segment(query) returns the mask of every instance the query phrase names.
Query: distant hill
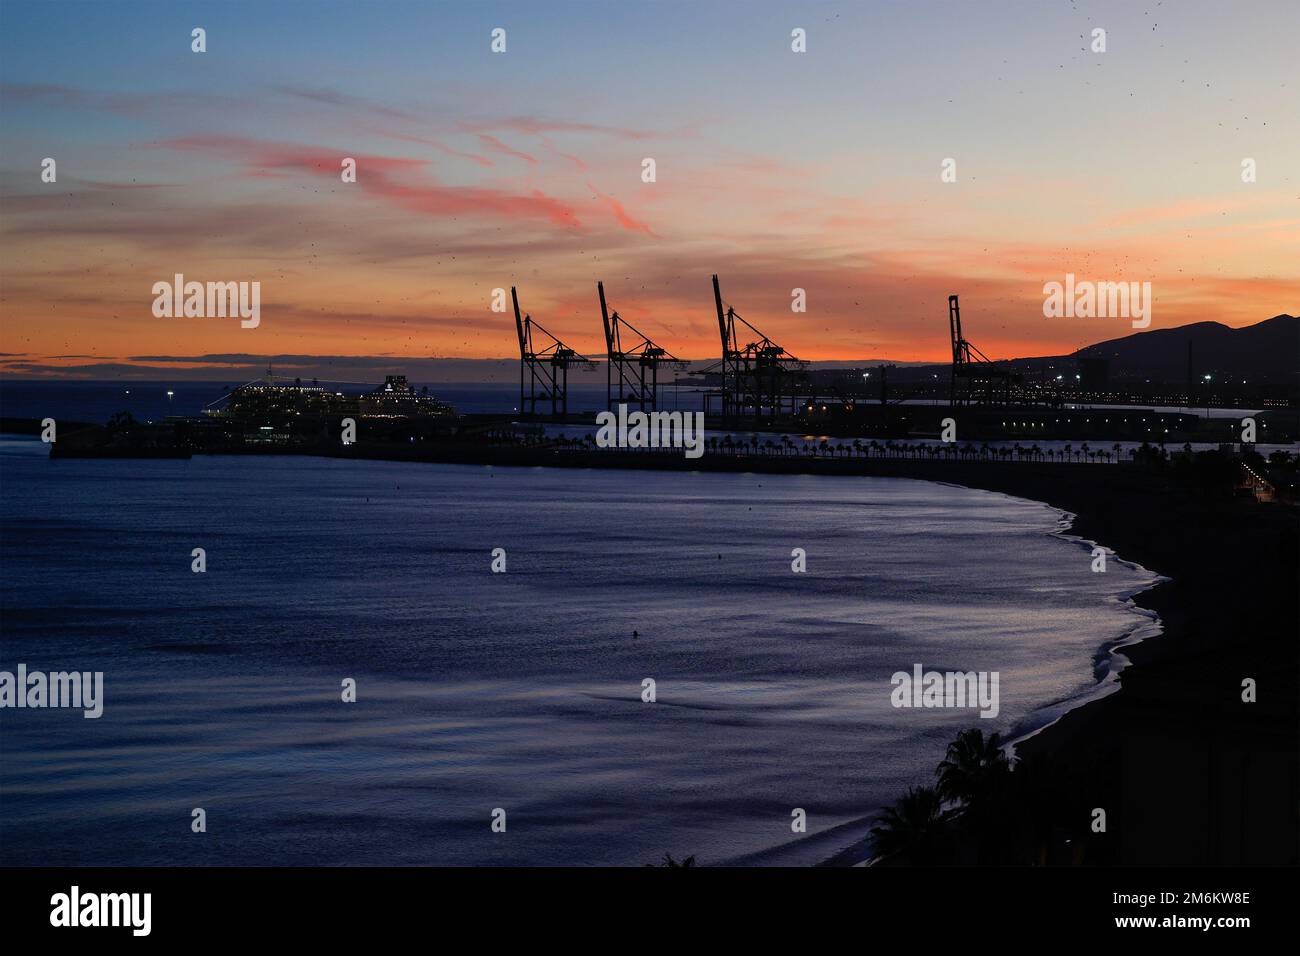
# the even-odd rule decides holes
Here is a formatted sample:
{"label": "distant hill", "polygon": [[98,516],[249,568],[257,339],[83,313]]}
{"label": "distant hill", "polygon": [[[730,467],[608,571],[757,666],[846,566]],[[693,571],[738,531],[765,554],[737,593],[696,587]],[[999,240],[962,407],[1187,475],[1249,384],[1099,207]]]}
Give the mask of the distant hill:
{"label": "distant hill", "polygon": [[[1081,359],[1104,359],[1107,363],[1107,378],[1114,383],[1133,382],[1184,385],[1188,374],[1188,343],[1191,342],[1193,374],[1200,376],[1207,374],[1246,380],[1254,384],[1295,385],[1300,377],[1300,319],[1285,313],[1244,328],[1233,328],[1217,322],[1199,322],[1171,329],[1140,332],[1088,346],[1068,355],[999,359],[999,364],[1029,377],[1076,373]],[[946,362],[900,367],[891,373],[891,380],[901,383],[946,376],[950,367]]]}
{"label": "distant hill", "polygon": [[1111,380],[1138,379],[1167,382],[1183,382],[1187,379],[1189,342],[1194,373],[1238,377],[1253,381],[1294,381],[1300,373],[1300,318],[1283,314],[1247,327],[1232,328],[1216,322],[1201,322],[1170,329],[1141,332],[1088,346],[1075,352],[1070,358],[1079,359],[1097,358],[1108,360]]}

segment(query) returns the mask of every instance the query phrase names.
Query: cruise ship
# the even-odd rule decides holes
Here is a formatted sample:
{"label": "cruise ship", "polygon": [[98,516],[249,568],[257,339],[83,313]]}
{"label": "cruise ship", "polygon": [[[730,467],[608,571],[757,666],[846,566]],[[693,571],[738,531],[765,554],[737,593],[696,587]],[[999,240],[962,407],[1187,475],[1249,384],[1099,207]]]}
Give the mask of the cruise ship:
{"label": "cruise ship", "polygon": [[207,419],[242,432],[244,442],[278,444],[313,435],[332,428],[342,419],[349,418],[387,427],[404,423],[433,425],[440,421],[453,421],[457,416],[456,409],[429,393],[427,386],[419,390],[411,386],[405,375],[387,375],[383,384],[360,394],[350,394],[321,386],[316,380],[306,385],[299,377],[290,382],[277,382],[269,368],[265,378],[235,388],[205,408],[203,413]]}

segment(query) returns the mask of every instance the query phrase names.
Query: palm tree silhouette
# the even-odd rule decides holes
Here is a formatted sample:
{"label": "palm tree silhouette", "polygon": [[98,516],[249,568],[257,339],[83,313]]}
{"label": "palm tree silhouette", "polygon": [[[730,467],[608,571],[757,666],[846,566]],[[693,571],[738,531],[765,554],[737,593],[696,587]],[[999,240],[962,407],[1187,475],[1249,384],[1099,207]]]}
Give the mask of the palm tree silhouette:
{"label": "palm tree silhouette", "polygon": [[942,799],[960,802],[969,806],[987,800],[1003,781],[1003,777],[1010,769],[1010,764],[1002,748],[999,734],[994,733],[985,738],[982,730],[973,728],[961,732],[948,746],[946,754],[936,770],[939,779],[937,791]]}
{"label": "palm tree silhouette", "polygon": [[871,830],[877,852],[884,856],[903,855],[912,864],[931,862],[938,854],[947,834],[949,815],[943,808],[943,801],[935,789],[927,787],[910,788],[893,806],[884,809],[877,825]]}

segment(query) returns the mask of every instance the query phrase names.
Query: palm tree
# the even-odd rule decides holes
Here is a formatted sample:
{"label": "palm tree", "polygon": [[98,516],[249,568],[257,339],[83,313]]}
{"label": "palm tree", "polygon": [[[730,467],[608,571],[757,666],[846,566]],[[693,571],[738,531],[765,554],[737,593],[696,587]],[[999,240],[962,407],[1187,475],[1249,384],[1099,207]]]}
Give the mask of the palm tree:
{"label": "palm tree", "polygon": [[695,859],[694,855],[689,856],[680,861],[676,860],[669,853],[665,853],[662,863],[657,864],[645,864],[649,867],[678,868],[693,868],[695,864]]}
{"label": "palm tree", "polygon": [[950,815],[943,808],[943,802],[936,790],[928,787],[911,788],[892,806],[883,811],[877,824],[871,830],[877,852],[883,856],[904,855],[909,863],[918,864],[930,862],[938,855],[947,832]]}
{"label": "palm tree", "polygon": [[985,801],[1001,783],[1004,774],[1010,770],[1010,764],[1002,748],[999,734],[995,733],[985,738],[982,730],[973,728],[961,732],[948,746],[946,754],[936,770],[939,779],[937,791],[942,799],[970,805]]}

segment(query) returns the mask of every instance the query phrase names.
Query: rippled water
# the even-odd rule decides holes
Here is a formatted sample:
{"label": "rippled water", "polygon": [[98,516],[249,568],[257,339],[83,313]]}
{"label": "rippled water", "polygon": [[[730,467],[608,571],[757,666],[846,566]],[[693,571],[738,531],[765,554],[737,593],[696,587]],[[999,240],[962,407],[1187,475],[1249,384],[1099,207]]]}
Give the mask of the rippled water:
{"label": "rippled water", "polygon": [[[1154,577],[1112,559],[1106,574],[1091,573],[1088,548],[1057,535],[1059,511],[995,494],[898,479],[512,469],[295,458],[196,458],[191,461],[49,461],[39,441],[1,441],[0,669],[104,671],[105,715],[94,721],[68,710],[0,710],[0,863],[61,864],[634,864],[696,853],[701,862],[822,860],[863,833],[863,819],[932,772],[947,740],[967,725],[1005,732],[1046,718],[1048,705],[1089,691],[1097,648],[1147,622],[1121,599]],[[889,676],[916,663],[940,670],[999,670],[1001,715],[981,721],[973,711],[893,709]],[[808,836],[790,832],[793,807],[808,811]],[[508,574],[490,573],[490,551],[507,549]],[[190,833],[192,808],[207,810],[208,833]],[[808,573],[791,573],[791,549],[807,549]],[[207,573],[190,572],[192,548],[207,549]],[[340,702],[340,681],[357,680],[358,703]],[[656,680],[657,703],[642,703],[642,679]],[[507,832],[490,831],[491,812],[507,810]]]}

